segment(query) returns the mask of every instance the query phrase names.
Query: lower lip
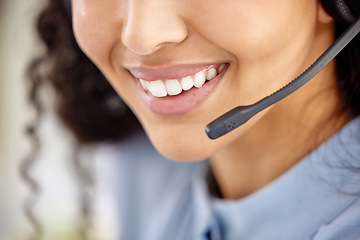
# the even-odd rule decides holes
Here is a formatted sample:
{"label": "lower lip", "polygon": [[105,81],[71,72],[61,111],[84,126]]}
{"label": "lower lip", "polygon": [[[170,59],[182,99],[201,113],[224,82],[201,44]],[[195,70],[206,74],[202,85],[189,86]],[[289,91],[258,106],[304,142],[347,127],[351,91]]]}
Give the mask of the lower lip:
{"label": "lower lip", "polygon": [[155,97],[148,92],[147,92],[142,88],[138,79],[134,78],[136,83],[137,89],[142,99],[147,106],[155,113],[162,115],[171,115],[184,114],[189,112],[201,105],[211,94],[215,89],[218,84],[228,69],[228,64],[225,69],[218,75],[213,79],[207,82],[200,88],[193,87],[193,88],[187,91],[184,91],[178,95],[174,96],[159,97]]}

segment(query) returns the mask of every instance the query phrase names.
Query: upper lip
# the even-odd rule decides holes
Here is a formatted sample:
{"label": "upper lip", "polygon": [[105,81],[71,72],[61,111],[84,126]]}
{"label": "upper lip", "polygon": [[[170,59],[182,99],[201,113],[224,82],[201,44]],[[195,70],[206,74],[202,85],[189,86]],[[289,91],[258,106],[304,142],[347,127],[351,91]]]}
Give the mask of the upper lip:
{"label": "upper lip", "polygon": [[128,71],[136,78],[141,79],[148,81],[164,80],[169,79],[180,79],[187,76],[192,75],[202,70],[209,69],[212,67],[218,68],[222,63],[210,63],[206,64],[189,64],[173,65],[162,67],[148,67],[144,66],[132,67],[127,67]]}

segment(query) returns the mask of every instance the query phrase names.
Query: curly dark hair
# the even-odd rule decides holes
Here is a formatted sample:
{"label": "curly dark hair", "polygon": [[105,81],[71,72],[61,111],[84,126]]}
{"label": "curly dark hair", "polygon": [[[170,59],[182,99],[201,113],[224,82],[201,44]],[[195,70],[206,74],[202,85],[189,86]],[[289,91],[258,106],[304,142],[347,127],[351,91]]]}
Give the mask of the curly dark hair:
{"label": "curly dark hair", "polygon": [[[34,164],[41,146],[39,137],[37,133],[41,116],[43,112],[42,105],[39,94],[42,85],[49,83],[56,92],[56,111],[65,124],[73,133],[79,144],[87,144],[106,141],[119,141],[126,138],[129,134],[143,130],[137,119],[127,106],[113,89],[98,69],[85,55],[79,48],[73,35],[70,12],[65,6],[63,0],[48,0],[45,6],[41,11],[36,20],[36,28],[40,39],[44,44],[46,50],[43,54],[32,60],[28,68],[28,76],[30,81],[29,98],[36,111],[36,116],[26,129],[32,145],[31,151],[20,166],[20,174],[25,184],[29,187],[31,192],[24,202],[23,208],[24,214],[33,228],[34,232],[30,239],[34,240],[41,239],[43,232],[42,224],[34,212],[34,206],[42,186],[30,175],[30,169]],[[90,163],[85,163],[79,157],[78,146],[74,148],[73,164],[79,187],[79,204],[81,216],[79,229],[80,239],[89,239],[92,222],[92,189],[95,180],[92,174]]]}
{"label": "curly dark hair", "polygon": [[[348,111],[353,117],[360,115],[360,35],[358,34],[347,47],[346,47],[340,52],[336,58],[337,89],[338,90],[339,98],[341,99],[339,112]],[[347,26],[337,22],[336,27],[336,37],[340,36],[345,30]]]}
{"label": "curly dark hair", "polygon": [[102,74],[80,49],[77,44],[72,31],[71,20],[65,7],[62,0],[49,0],[37,19],[37,30],[40,37],[46,47],[46,53],[33,61],[29,69],[30,78],[32,82],[31,93],[32,102],[38,106],[36,95],[41,84],[48,81],[55,88],[57,99],[57,112],[63,121],[70,129],[81,143],[87,143],[117,140],[122,139],[135,130],[140,129],[140,125],[132,112],[113,89]]}

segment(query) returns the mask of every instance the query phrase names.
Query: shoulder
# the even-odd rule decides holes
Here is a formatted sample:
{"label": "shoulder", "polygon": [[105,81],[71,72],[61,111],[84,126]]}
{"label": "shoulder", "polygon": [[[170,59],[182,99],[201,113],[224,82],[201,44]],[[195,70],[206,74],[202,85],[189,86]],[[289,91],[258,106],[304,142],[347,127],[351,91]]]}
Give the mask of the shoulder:
{"label": "shoulder", "polygon": [[330,222],[320,227],[312,239],[315,240],[336,240],[340,239],[345,240],[358,240],[360,236],[360,194],[349,206],[334,219]]}
{"label": "shoulder", "polygon": [[97,149],[96,154],[97,162],[102,162],[102,165],[106,164],[110,166],[117,180],[118,187],[122,190],[129,190],[125,192],[134,194],[139,191],[143,190],[143,194],[153,195],[164,194],[166,190],[170,190],[176,186],[187,184],[190,182],[190,176],[195,168],[202,163],[190,163],[176,162],[168,159],[159,154],[150,142],[144,133],[140,133],[130,138],[126,141],[120,143],[108,144],[102,146]]}
{"label": "shoulder", "polygon": [[[106,161],[108,171],[110,171],[112,176],[112,180],[107,187],[115,199],[115,206],[120,223],[121,231],[121,236],[125,239],[162,239],[167,229],[173,233],[178,229],[183,229],[187,228],[186,224],[189,222],[191,198],[191,183],[193,176],[196,171],[203,163],[187,163],[177,162],[167,159],[159,154],[144,134],[139,134],[131,138],[124,142],[104,145],[97,150],[97,162],[102,161]],[[166,228],[159,229],[161,226],[166,226]]]}
{"label": "shoulder", "polygon": [[[334,240],[338,239],[351,240],[359,239],[360,235],[360,139],[360,116],[350,122],[329,140],[321,146],[308,158],[306,171],[311,173],[306,175],[306,180],[302,179],[302,183],[316,179],[318,181],[312,181],[312,185],[317,187],[309,187],[306,189],[318,189],[315,191],[307,191],[317,198],[322,195],[323,200],[320,202],[316,202],[314,197],[309,197],[314,205],[314,212],[316,212],[315,207],[318,209],[327,209],[326,213],[333,211],[334,213],[316,232],[311,239],[318,240]],[[310,172],[309,168],[314,168]]]}

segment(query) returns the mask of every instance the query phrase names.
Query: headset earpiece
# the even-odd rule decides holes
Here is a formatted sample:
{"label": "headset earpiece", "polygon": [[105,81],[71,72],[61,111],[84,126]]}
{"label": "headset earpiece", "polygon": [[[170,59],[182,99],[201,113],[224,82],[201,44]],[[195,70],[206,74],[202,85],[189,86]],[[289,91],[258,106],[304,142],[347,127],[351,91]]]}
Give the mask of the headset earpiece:
{"label": "headset earpiece", "polygon": [[354,22],[359,15],[360,11],[360,4],[358,0],[321,0],[321,2],[324,8],[327,12],[329,14],[334,18],[334,20],[341,22],[350,23]]}

